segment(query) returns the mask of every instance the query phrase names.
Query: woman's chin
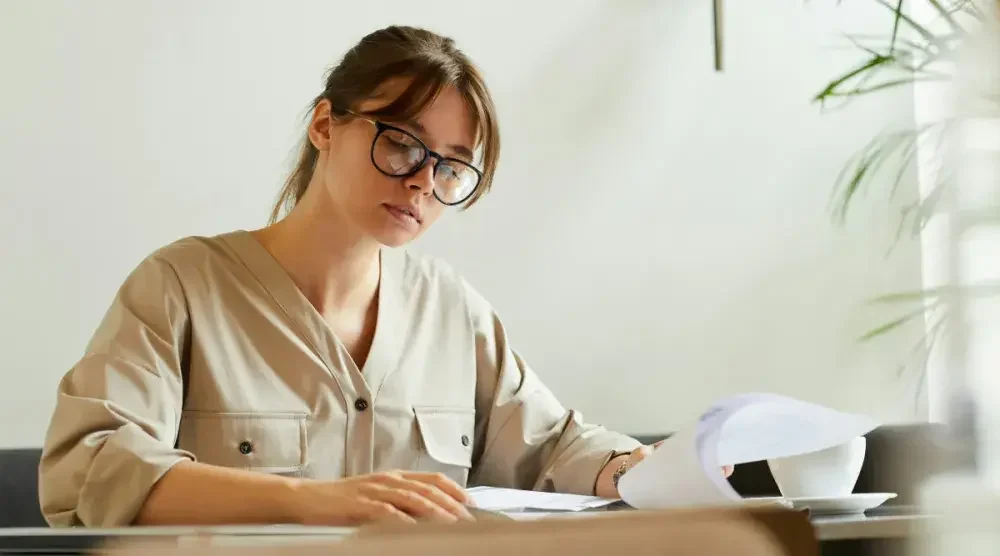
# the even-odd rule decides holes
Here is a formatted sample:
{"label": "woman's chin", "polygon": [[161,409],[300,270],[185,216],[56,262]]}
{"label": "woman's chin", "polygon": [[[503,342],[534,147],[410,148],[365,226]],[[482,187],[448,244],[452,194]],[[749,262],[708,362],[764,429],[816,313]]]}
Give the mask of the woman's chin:
{"label": "woman's chin", "polygon": [[403,246],[413,241],[419,235],[419,231],[416,232],[397,229],[384,229],[375,234],[374,237],[379,244],[392,248]]}
{"label": "woman's chin", "polygon": [[383,214],[380,218],[368,223],[366,227],[370,236],[380,244],[389,247],[399,247],[411,242],[421,235],[423,227],[420,223],[410,220],[404,220]]}

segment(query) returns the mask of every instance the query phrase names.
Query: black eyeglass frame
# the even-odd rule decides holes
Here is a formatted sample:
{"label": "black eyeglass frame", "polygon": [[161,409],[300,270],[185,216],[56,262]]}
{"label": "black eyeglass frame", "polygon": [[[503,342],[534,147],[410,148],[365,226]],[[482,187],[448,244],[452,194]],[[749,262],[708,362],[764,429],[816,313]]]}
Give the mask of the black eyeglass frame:
{"label": "black eyeglass frame", "polygon": [[[483,175],[481,171],[471,164],[463,160],[445,156],[430,149],[421,139],[405,129],[373,119],[367,116],[350,111],[344,112],[373,124],[376,129],[370,150],[370,159],[374,167],[381,173],[389,177],[408,177],[414,175],[422,169],[430,158],[435,158],[432,174],[436,176],[438,166],[444,161],[456,162],[470,168],[476,173],[477,179],[476,183],[467,195],[458,201],[449,203],[445,201],[438,195],[435,187],[432,192],[436,200],[447,206],[456,206],[465,202],[475,194],[481,184]],[[375,162],[375,147],[380,136],[388,129],[405,135],[413,139],[424,150],[424,155],[421,161],[410,171],[400,174],[393,174],[385,171]]]}

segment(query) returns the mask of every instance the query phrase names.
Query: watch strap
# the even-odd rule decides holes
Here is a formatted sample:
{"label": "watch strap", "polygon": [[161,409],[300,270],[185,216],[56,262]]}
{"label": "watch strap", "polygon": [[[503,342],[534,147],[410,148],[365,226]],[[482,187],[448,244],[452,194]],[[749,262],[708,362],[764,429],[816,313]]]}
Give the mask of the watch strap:
{"label": "watch strap", "polygon": [[[628,459],[625,459],[612,474],[612,484],[617,492],[620,479],[626,473],[630,467],[628,463]],[[632,454],[629,452],[623,452],[621,453],[616,453],[609,459],[613,460],[614,458]]]}

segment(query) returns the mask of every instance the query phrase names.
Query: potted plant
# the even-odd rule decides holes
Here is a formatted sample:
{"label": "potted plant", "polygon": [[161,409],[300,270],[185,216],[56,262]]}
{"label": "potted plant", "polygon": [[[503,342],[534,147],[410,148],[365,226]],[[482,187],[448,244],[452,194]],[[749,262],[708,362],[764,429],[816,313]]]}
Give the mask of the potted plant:
{"label": "potted plant", "polygon": [[[892,25],[883,36],[851,36],[847,37],[863,56],[859,63],[824,85],[812,100],[823,105],[901,87],[917,87],[930,83],[952,84],[959,66],[956,59],[965,49],[966,41],[985,25],[995,23],[1000,12],[1000,0],[872,0],[892,12]],[[918,158],[937,167],[922,173],[921,194],[918,200],[904,207],[898,217],[896,241],[919,239],[932,222],[947,215],[976,220],[979,225],[1000,222],[997,207],[977,208],[978,213],[972,215],[963,207],[959,215],[953,203],[962,162],[948,159],[958,141],[962,120],[969,115],[959,113],[921,122],[911,129],[887,131],[875,137],[847,162],[834,184],[833,219],[842,226],[860,196],[876,183],[875,177],[887,178],[889,199],[893,199]],[[955,322],[958,312],[969,299],[1000,295],[1000,280],[968,284],[945,280],[940,284],[929,285],[917,291],[891,292],[870,301],[879,308],[891,308],[893,316],[860,336],[860,341],[873,341],[917,319],[925,321],[924,334],[899,370],[911,368],[918,372],[921,386],[926,384],[928,359]],[[1000,111],[1000,88],[988,87],[976,93],[978,106],[972,110],[991,112],[994,119]],[[915,7],[933,16],[929,22],[914,15]]]}

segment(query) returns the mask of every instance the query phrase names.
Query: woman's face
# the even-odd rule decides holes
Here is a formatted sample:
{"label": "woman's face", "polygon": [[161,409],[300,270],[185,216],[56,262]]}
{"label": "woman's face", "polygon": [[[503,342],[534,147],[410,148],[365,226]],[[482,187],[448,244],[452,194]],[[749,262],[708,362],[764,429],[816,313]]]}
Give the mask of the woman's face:
{"label": "woman's face", "polygon": [[[360,117],[348,118],[330,124],[329,106],[317,110],[310,133],[311,138],[321,153],[314,178],[313,185],[321,184],[329,199],[322,203],[338,213],[338,219],[381,244],[392,247],[403,245],[413,240],[434,223],[447,207],[434,196],[434,158],[430,158],[415,174],[407,177],[390,177],[379,171],[372,162],[372,146],[377,130],[372,122]],[[448,86],[413,122],[391,124],[416,136],[430,149],[444,156],[471,162],[470,157],[475,148],[476,123],[471,111],[457,89]],[[406,81],[389,82],[377,97],[363,102],[356,108],[360,114],[387,104],[405,89]]]}

